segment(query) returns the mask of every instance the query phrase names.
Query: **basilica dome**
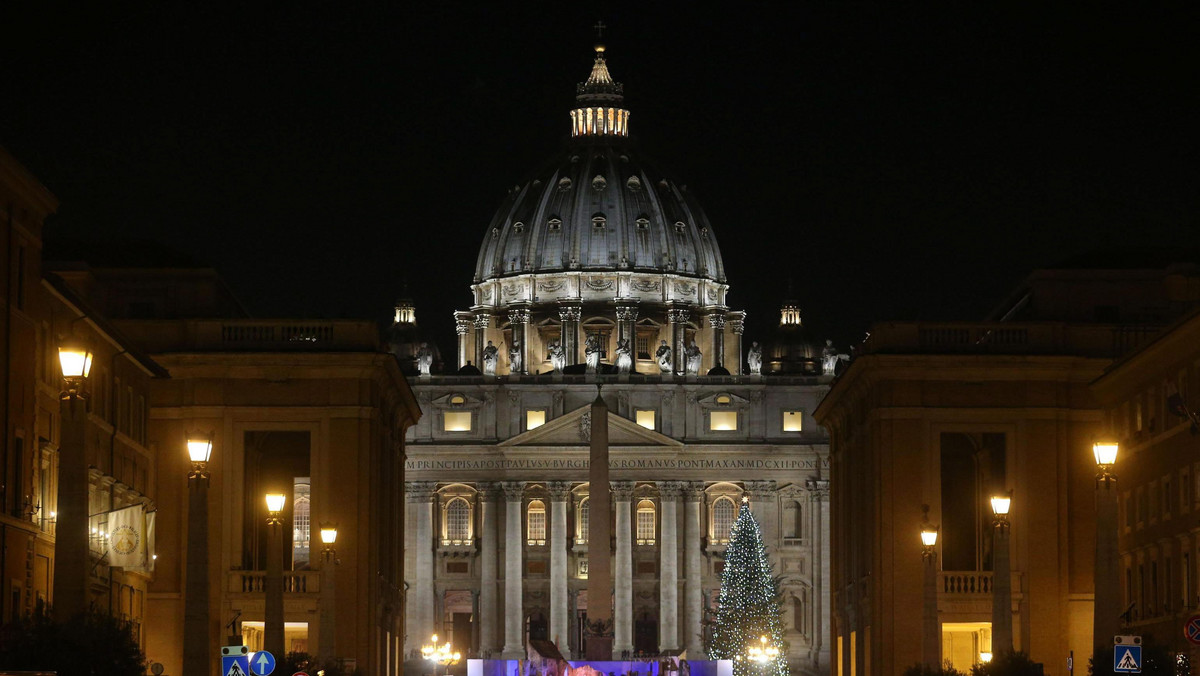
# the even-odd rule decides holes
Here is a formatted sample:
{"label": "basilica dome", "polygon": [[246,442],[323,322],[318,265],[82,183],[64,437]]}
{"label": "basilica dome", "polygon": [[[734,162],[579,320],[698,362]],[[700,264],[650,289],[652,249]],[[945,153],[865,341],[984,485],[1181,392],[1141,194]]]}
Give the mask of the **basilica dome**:
{"label": "basilica dome", "polygon": [[560,152],[523,183],[511,189],[489,224],[476,262],[470,309],[455,312],[459,365],[480,364],[484,375],[534,375],[558,370],[569,373],[579,364],[598,371],[614,369],[646,374],[729,374],[723,366],[728,341],[733,364],[740,364],[744,311],[731,311],[727,304],[728,286],[716,235],[705,213],[688,189],[644,156],[629,136],[630,112],[624,108],[623,86],[609,75],[604,46],[597,45],[590,76],[576,87],[576,106],[568,113],[571,138]]}
{"label": "basilica dome", "polygon": [[677,275],[725,282],[725,273],[715,235],[704,212],[685,186],[675,183],[631,146],[627,139],[608,138],[598,142],[575,142],[533,179],[513,190],[493,218],[481,248],[475,274],[476,283],[519,274],[559,272],[569,270],[602,271],[627,270]]}

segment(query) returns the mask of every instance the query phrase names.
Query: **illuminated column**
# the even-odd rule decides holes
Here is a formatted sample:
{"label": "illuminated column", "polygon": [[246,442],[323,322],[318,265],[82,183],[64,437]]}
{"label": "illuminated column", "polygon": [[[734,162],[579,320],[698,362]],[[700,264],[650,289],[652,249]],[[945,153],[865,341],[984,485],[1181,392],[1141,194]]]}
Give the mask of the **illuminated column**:
{"label": "illuminated column", "polygon": [[472,352],[470,338],[470,333],[473,321],[473,316],[470,312],[462,311],[457,311],[454,313],[457,338],[457,364],[458,368],[465,366],[472,357]]}
{"label": "illuminated column", "polygon": [[581,319],[582,309],[580,305],[563,305],[558,308],[561,325],[561,342],[566,358],[567,366],[580,363],[578,332],[579,332],[579,323]]}
{"label": "illuminated column", "polygon": [[[633,481],[612,481],[611,487],[616,513],[614,591],[614,637],[613,652],[615,658],[633,651],[632,628],[632,566],[631,547],[632,543],[631,520],[631,502],[634,485]],[[591,514],[589,518],[601,518],[595,514]],[[593,601],[589,597],[589,605]]]}
{"label": "illuminated column", "polygon": [[737,311],[726,314],[734,336],[734,348],[736,351],[736,367],[730,371],[734,375],[740,375],[744,373],[743,350],[743,344],[744,322],[746,313],[743,311]]}
{"label": "illuminated column", "polygon": [[812,642],[811,664],[814,671],[822,672],[828,664],[829,658],[829,647],[824,645],[824,641],[830,632],[830,619],[825,609],[829,607],[830,573],[830,541],[827,530],[829,514],[830,480],[811,478],[806,481],[810,506],[808,530],[812,551],[812,566],[813,604],[811,613],[814,620],[814,629],[812,633]]}
{"label": "illuminated column", "polygon": [[712,330],[712,369],[724,368],[724,329],[726,321],[723,311],[718,314],[710,314],[706,317]]}
{"label": "illuminated column", "polygon": [[671,328],[674,369],[675,375],[684,375],[686,371],[685,346],[685,333],[686,323],[689,316],[688,310],[683,308],[670,308],[667,312],[668,321]]}
{"label": "illuminated column", "polygon": [[618,339],[625,339],[630,341],[630,346],[632,350],[636,350],[635,330],[634,329],[635,323],[638,316],[638,308],[635,304],[628,306],[617,306],[616,311],[618,334]]}
{"label": "illuminated column", "polygon": [[567,536],[567,506],[570,495],[570,483],[563,481],[553,481],[546,483],[551,503],[550,543],[551,549],[550,576],[550,639],[556,643],[565,657],[570,657],[568,623]]}
{"label": "illuminated column", "polygon": [[480,651],[485,657],[497,649],[496,641],[497,572],[497,543],[496,506],[494,501],[499,491],[498,484],[489,482],[478,484],[478,503],[480,510],[481,545],[479,611]]}
{"label": "illuminated column", "polygon": [[678,601],[678,560],[677,505],[682,492],[683,483],[676,481],[658,482],[661,501],[660,580],[660,600],[659,615],[660,619],[659,640],[660,651],[679,650]]}
{"label": "illuminated column", "polygon": [[482,371],[483,365],[483,353],[487,343],[486,335],[486,331],[490,324],[491,316],[488,312],[476,312],[474,316],[475,338],[475,366]]}
{"label": "illuminated column", "polygon": [[514,373],[525,374],[530,373],[529,362],[528,331],[528,325],[530,318],[530,311],[526,308],[514,308],[508,311],[508,316],[513,335],[513,339],[519,346],[521,354],[521,368]]}
{"label": "illuminated column", "polygon": [[685,500],[684,509],[685,528],[684,547],[685,578],[684,601],[683,645],[689,655],[699,659],[704,653],[701,638],[701,627],[703,603],[702,596],[702,542],[701,505],[704,493],[704,482],[685,482],[683,495]]}
{"label": "illuminated column", "polygon": [[414,512],[414,524],[415,568],[414,583],[406,598],[407,606],[410,610],[411,625],[406,629],[411,640],[410,649],[419,646],[421,641],[434,632],[434,600],[433,569],[434,565],[433,548],[432,512],[435,495],[436,482],[422,481],[405,483],[405,492],[409,506]]}
{"label": "illuminated column", "polygon": [[524,482],[512,481],[502,483],[506,501],[505,566],[505,640],[502,659],[520,659],[525,655],[524,644],[524,627],[522,565],[522,557],[524,537],[522,530],[522,502]]}

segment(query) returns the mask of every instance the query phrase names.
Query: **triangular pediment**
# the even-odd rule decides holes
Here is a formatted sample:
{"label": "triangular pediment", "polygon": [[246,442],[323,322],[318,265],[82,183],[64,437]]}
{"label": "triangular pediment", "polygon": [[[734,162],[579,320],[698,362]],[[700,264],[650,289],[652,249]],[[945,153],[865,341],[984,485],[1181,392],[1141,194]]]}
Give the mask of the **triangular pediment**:
{"label": "triangular pediment", "polygon": [[[590,405],[586,405],[548,422],[541,426],[501,442],[499,447],[566,446],[590,446]],[[609,447],[661,447],[678,448],[684,446],[681,442],[639,425],[610,411],[608,417]]]}

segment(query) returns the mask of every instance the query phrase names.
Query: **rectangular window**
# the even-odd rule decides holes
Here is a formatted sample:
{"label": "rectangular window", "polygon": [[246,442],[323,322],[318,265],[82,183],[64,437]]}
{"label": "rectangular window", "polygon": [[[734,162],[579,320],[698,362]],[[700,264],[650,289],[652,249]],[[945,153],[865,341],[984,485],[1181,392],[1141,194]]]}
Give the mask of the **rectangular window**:
{"label": "rectangular window", "polygon": [[648,509],[639,509],[636,516],[636,533],[637,543],[644,545],[654,543],[655,533],[655,511]]}
{"label": "rectangular window", "polygon": [[546,421],[546,411],[543,409],[538,409],[534,410],[526,410],[526,429],[531,430],[544,425]]}
{"label": "rectangular window", "polygon": [[637,359],[647,360],[652,358],[651,349],[652,334],[642,333],[636,336],[636,343]]}
{"label": "rectangular window", "polygon": [[654,430],[656,427],[656,411],[652,409],[641,409],[636,411],[636,423],[641,426],[647,429]]}
{"label": "rectangular window", "polygon": [[472,427],[471,411],[446,411],[444,414],[444,431],[451,432],[464,432],[471,431]]}
{"label": "rectangular window", "polygon": [[738,429],[738,420],[736,411],[710,411],[710,422],[709,429],[713,431],[734,431]]}
{"label": "rectangular window", "polygon": [[528,538],[531,544],[543,544],[546,538],[546,512],[543,510],[530,510],[528,513]]}
{"label": "rectangular window", "polygon": [[802,421],[803,415],[801,411],[783,411],[783,432],[802,432]]}

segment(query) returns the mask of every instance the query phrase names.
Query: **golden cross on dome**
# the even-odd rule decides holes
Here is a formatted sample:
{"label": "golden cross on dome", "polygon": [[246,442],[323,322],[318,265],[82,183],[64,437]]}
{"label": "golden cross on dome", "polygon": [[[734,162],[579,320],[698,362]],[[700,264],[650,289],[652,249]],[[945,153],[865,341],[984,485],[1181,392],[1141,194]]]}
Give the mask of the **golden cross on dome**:
{"label": "golden cross on dome", "polygon": [[598,39],[602,39],[603,35],[602,34],[603,29],[607,27],[602,21],[598,21],[596,25],[592,26],[597,30],[597,35]]}

